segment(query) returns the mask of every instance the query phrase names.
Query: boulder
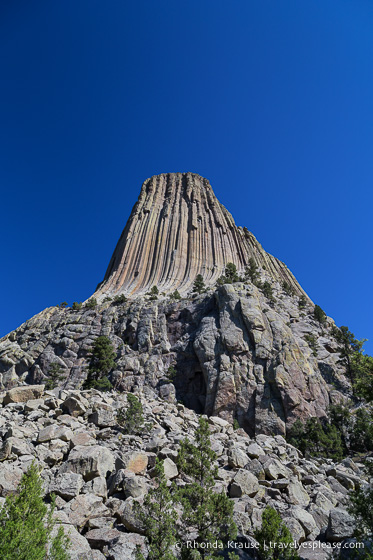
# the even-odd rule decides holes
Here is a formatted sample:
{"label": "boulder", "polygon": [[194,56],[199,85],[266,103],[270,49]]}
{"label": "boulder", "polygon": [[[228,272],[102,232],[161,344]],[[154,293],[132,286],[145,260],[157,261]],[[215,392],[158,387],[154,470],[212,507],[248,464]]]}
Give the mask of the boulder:
{"label": "boulder", "polygon": [[49,486],[49,493],[53,493],[59,495],[65,500],[69,500],[73,498],[79,494],[84,484],[83,478],[81,474],[72,473],[58,474],[55,479],[54,478]]}
{"label": "boulder", "polygon": [[298,506],[296,506],[291,508],[290,513],[291,517],[297,520],[302,526],[305,532],[306,536],[310,535],[312,533],[317,532],[317,526],[314,517],[309,512]]}
{"label": "boulder", "polygon": [[63,463],[59,471],[61,474],[71,472],[81,474],[86,482],[87,481],[99,476],[106,477],[108,473],[113,472],[115,462],[112,453],[105,447],[97,445],[93,445],[91,446],[75,446],[70,452],[67,461]]}
{"label": "boulder", "polygon": [[44,385],[27,385],[13,388],[8,391],[5,396],[3,402],[4,405],[11,403],[25,403],[30,400],[37,399],[41,397],[44,391]]}
{"label": "boulder", "polygon": [[115,421],[112,408],[105,403],[98,403],[94,406],[92,414],[89,417],[89,421],[101,428],[109,427],[115,425]]}
{"label": "boulder", "polygon": [[38,398],[40,399],[32,399],[27,401],[25,405],[25,410],[26,412],[30,412],[36,410],[40,407],[44,405],[45,402],[43,398]]}
{"label": "boulder", "polygon": [[72,430],[65,426],[57,426],[52,424],[39,431],[38,437],[37,439],[38,443],[44,443],[50,441],[54,439],[60,439],[63,441],[70,441],[73,436]]}
{"label": "boulder", "polygon": [[248,471],[243,469],[239,469],[237,473],[234,477],[231,483],[229,491],[230,497],[234,498],[239,497],[246,495],[252,497],[258,492],[259,488],[259,483],[256,477],[252,473]]}
{"label": "boulder", "polygon": [[143,522],[139,518],[135,511],[135,502],[142,504],[142,499],[140,498],[135,499],[130,497],[121,504],[121,507],[119,513],[118,511],[120,520],[128,531],[141,534],[144,534],[144,527]]}
{"label": "boulder", "polygon": [[94,560],[91,549],[87,540],[78,532],[76,528],[69,524],[63,523],[56,525],[53,530],[51,535],[52,537],[56,536],[59,526],[64,530],[65,535],[69,537],[70,541],[69,556],[69,560]]}
{"label": "boulder", "polygon": [[306,541],[308,542],[303,542],[298,550],[298,554],[301,560],[330,560],[332,551],[331,547],[326,544],[328,543],[317,541]]}
{"label": "boulder", "polygon": [[4,442],[5,444],[5,450],[6,452],[6,447],[10,445],[11,449],[11,451],[10,452],[18,456],[28,455],[32,455],[33,451],[32,446],[28,444],[25,440],[17,437],[10,437]]}
{"label": "boulder", "polygon": [[[167,457],[168,458],[164,459],[163,464],[164,472],[166,479],[170,480],[178,476],[178,470],[176,465],[171,459]],[[156,470],[154,467],[149,473],[151,477],[155,477],[156,475]]]}
{"label": "boulder", "polygon": [[147,549],[145,543],[145,537],[139,534],[135,533],[121,533],[121,535],[118,539],[110,548],[110,560],[135,560],[136,552],[138,545],[145,558],[147,555]]}
{"label": "boulder", "polygon": [[12,464],[5,463],[1,465],[0,470],[0,497],[6,497],[11,494],[14,494],[21,479],[23,475],[22,470],[18,467]]}
{"label": "boulder", "polygon": [[70,396],[63,402],[62,407],[64,411],[65,411],[72,416],[78,417],[76,416],[83,415],[87,410],[87,408],[83,400],[74,396]]}
{"label": "boulder", "polygon": [[234,447],[228,451],[228,463],[230,467],[235,468],[242,468],[247,464],[249,460],[248,456],[242,449],[235,447]]}
{"label": "boulder", "polygon": [[118,540],[118,538],[124,533],[122,533],[116,529],[108,528],[100,528],[98,529],[94,529],[89,531],[84,535],[92,549],[97,549],[101,550],[105,546],[110,546]]}
{"label": "boulder", "polygon": [[80,495],[74,498],[64,506],[64,511],[67,515],[70,523],[80,530],[85,526],[89,519],[96,517],[101,517],[110,516],[110,511],[103,503],[103,499],[92,494],[86,494],[84,495]]}
{"label": "boulder", "polygon": [[355,528],[355,522],[353,517],[349,513],[344,510],[340,508],[335,508],[329,512],[329,520],[327,529],[326,534],[326,539],[331,542],[338,542],[353,536]]}
{"label": "boulder", "polygon": [[265,456],[265,453],[261,447],[256,443],[252,441],[246,450],[248,456],[252,459],[256,459],[261,456]]}
{"label": "boulder", "polygon": [[83,494],[87,493],[91,493],[97,496],[101,497],[105,499],[107,498],[107,489],[106,478],[102,477],[97,477],[85,483],[82,490]]}
{"label": "boulder", "polygon": [[289,483],[287,489],[287,493],[291,504],[296,505],[306,506],[310,503],[310,498],[308,494],[305,490],[302,485],[299,481],[294,480]]}
{"label": "boulder", "polygon": [[305,533],[303,528],[301,524],[295,518],[291,517],[284,517],[282,520],[283,522],[289,530],[293,538],[297,543],[302,543],[305,539]]}
{"label": "boulder", "polygon": [[136,474],[142,473],[146,470],[148,463],[148,457],[145,453],[137,452],[129,452],[116,460],[116,469],[125,469]]}
{"label": "boulder", "polygon": [[3,461],[8,458],[12,450],[12,443],[9,438],[3,442],[0,448],[0,462]]}
{"label": "boulder", "polygon": [[249,461],[245,467],[245,469],[249,471],[253,474],[255,475],[258,480],[265,480],[265,473],[264,469],[262,465],[258,459],[253,459]]}
{"label": "boulder", "polygon": [[86,432],[80,432],[75,434],[74,434],[72,438],[70,443],[71,447],[94,445],[96,444],[96,440],[92,437],[92,435]]}
{"label": "boulder", "polygon": [[275,480],[279,478],[287,478],[291,475],[291,471],[287,468],[277,459],[271,457],[264,465],[264,469],[266,476],[267,480]]}
{"label": "boulder", "polygon": [[146,493],[147,489],[146,479],[144,477],[140,477],[135,475],[133,475],[124,479],[123,486],[124,493],[126,498],[131,497],[136,498]]}

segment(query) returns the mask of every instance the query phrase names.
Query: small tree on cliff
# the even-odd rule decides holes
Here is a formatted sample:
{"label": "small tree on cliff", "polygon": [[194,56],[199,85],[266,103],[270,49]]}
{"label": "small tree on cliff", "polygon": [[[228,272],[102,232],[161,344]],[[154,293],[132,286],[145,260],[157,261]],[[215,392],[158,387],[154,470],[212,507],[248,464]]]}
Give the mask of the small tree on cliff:
{"label": "small tree on cliff", "polygon": [[239,278],[236,265],[233,263],[227,263],[226,267],[225,268],[225,276],[229,284],[230,283],[238,282],[240,278]]}
{"label": "small tree on cliff", "polygon": [[293,539],[289,530],[283,522],[280,516],[274,508],[267,506],[262,515],[262,523],[261,528],[255,531],[254,535],[259,544],[259,555],[261,560],[299,560],[299,556],[294,547]]}
{"label": "small tree on cliff", "polygon": [[353,356],[360,353],[365,340],[360,341],[356,339],[354,334],[350,331],[347,326],[343,326],[334,330],[334,335],[336,340],[340,345],[340,353],[344,362],[345,363],[352,387],[354,393],[355,391],[355,369],[352,364],[353,360]]}
{"label": "small tree on cliff", "polygon": [[23,476],[16,494],[7,497],[4,505],[0,510],[0,558],[6,560],[69,560],[68,550],[70,545],[70,539],[65,535],[62,526],[58,529],[56,534],[52,539],[52,532],[56,524],[53,514],[55,508],[54,497],[49,508],[43,501],[42,481],[37,466],[33,463]]}
{"label": "small tree on cliff", "polygon": [[255,263],[254,259],[252,257],[249,259],[249,263],[248,265],[245,269],[245,280],[250,280],[255,285],[258,280],[259,276],[258,267]]}
{"label": "small tree on cliff", "polygon": [[129,393],[127,397],[128,408],[119,408],[117,415],[117,420],[118,424],[122,427],[123,432],[127,434],[140,434],[149,427],[144,425],[143,409],[142,405],[139,399],[134,395]]}
{"label": "small tree on cliff", "polygon": [[[356,535],[359,537],[364,537],[366,536],[373,537],[373,463],[371,459],[370,462],[366,464],[367,473],[370,479],[370,485],[365,487],[361,486],[356,488],[350,495],[349,512],[356,518]],[[370,560],[373,558],[373,552],[370,556],[365,557]]]}
{"label": "small tree on cliff", "polygon": [[[170,549],[176,544],[176,528],[177,514],[173,504],[173,499],[165,477],[163,463],[156,459],[155,472],[156,476],[155,479],[156,487],[149,490],[144,500],[143,506],[135,502],[135,511],[142,522],[145,530],[145,535],[148,542],[149,548],[148,560],[174,560],[175,556]],[[139,549],[136,556],[136,560],[145,560]]]}
{"label": "small tree on cliff", "polygon": [[325,324],[326,320],[326,315],[325,313],[319,305],[315,305],[314,310],[314,318],[319,322],[322,324]]}
{"label": "small tree on cliff", "polygon": [[205,285],[203,278],[201,274],[198,274],[195,279],[193,287],[193,292],[200,294],[204,292],[206,288]]}
{"label": "small tree on cliff", "polygon": [[95,341],[92,349],[91,358],[87,379],[84,385],[87,388],[96,388],[100,390],[109,390],[113,387],[107,376],[115,366],[116,353],[109,338],[105,336],[99,336]]}
{"label": "small tree on cliff", "polygon": [[[190,534],[197,534],[195,541],[199,543],[213,543],[217,542],[223,545],[230,539],[234,539],[237,533],[237,528],[233,521],[233,502],[223,493],[218,494],[213,492],[213,487],[217,476],[216,455],[211,447],[209,427],[206,419],[200,418],[198,427],[195,433],[195,445],[187,439],[181,442],[177,460],[178,467],[183,473],[191,478],[193,482],[179,489],[178,497],[183,507],[179,539],[182,543],[189,539]],[[181,559],[186,560],[198,558],[207,559],[217,558],[216,550],[208,548],[191,549],[181,546]]]}

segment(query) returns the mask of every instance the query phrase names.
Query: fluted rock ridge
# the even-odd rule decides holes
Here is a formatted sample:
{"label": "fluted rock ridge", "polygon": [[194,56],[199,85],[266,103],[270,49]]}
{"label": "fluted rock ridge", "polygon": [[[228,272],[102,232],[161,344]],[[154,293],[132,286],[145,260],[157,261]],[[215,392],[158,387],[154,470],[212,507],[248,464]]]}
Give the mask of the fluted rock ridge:
{"label": "fluted rock ridge", "polygon": [[125,294],[130,295],[146,293],[154,285],[166,293],[177,290],[183,295],[191,290],[195,277],[201,273],[207,286],[213,285],[222,274],[227,263],[232,261],[242,272],[251,257],[275,280],[284,281],[291,285],[297,294],[303,294],[302,289],[284,263],[265,252],[253,235],[245,228],[237,227],[231,215],[217,199],[208,180],[194,173],[169,173],[154,176],[144,182],[138,200],[133,209],[116,247],[103,280],[96,292],[96,298],[101,299],[107,295]]}

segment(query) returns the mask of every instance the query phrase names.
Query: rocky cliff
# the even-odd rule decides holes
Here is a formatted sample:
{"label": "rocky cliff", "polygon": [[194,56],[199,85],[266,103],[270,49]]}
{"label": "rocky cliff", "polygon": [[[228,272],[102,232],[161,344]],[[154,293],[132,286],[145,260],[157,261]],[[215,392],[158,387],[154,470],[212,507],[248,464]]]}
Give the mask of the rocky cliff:
{"label": "rocky cliff", "polygon": [[96,293],[97,299],[122,293],[127,295],[144,294],[155,284],[161,291],[168,292],[177,290],[182,294],[188,294],[197,275],[201,273],[207,286],[213,286],[224,271],[225,265],[229,262],[233,263],[242,271],[252,256],[256,264],[266,269],[273,279],[288,282],[299,295],[304,292],[284,263],[265,252],[252,234],[247,230],[236,226],[231,215],[218,201],[208,180],[194,173],[171,173],[154,176],[143,183],[140,194],[111,259],[105,276]]}
{"label": "rocky cliff", "polygon": [[[100,335],[108,335],[116,351],[116,365],[109,378],[116,389],[130,391],[149,386],[170,402],[178,400],[197,412],[219,416],[231,422],[236,419],[248,434],[286,434],[286,427],[298,418],[324,417],[331,403],[342,400],[351,393],[339,349],[333,337],[331,318],[321,324],[314,316],[314,307],[285,265],[264,251],[251,233],[235,226],[231,216],[217,200],[207,180],[191,173],[159,175],[146,181],[116,248],[104,280],[96,293],[98,306],[84,305],[81,310],[48,308],[19,327],[0,341],[0,382],[3,389],[22,383],[45,383],[57,365],[60,370],[60,384],[67,389],[79,388],[86,378],[93,342]],[[248,279],[217,287],[216,282],[228,262],[234,262],[241,272],[251,257],[258,264],[259,277],[255,284]],[[195,276],[201,273],[207,285],[207,291],[199,295],[191,291]],[[157,285],[160,293],[156,300],[147,294],[152,285]],[[128,295],[127,301],[118,302],[110,296],[121,294]],[[172,292],[177,289],[181,292],[181,300],[173,299]],[[264,282],[270,287],[271,292],[263,290]]]}

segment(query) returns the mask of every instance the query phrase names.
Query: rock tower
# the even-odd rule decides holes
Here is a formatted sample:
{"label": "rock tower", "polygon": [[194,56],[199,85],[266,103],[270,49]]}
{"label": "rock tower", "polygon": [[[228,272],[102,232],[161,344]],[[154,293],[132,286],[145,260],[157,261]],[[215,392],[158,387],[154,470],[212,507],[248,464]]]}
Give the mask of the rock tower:
{"label": "rock tower", "polygon": [[139,198],[133,209],[112,256],[103,281],[99,286],[95,295],[98,299],[119,294],[138,295],[146,293],[155,284],[160,291],[169,293],[177,289],[183,296],[190,291],[197,274],[201,274],[207,287],[213,285],[223,273],[227,263],[231,262],[235,264],[238,270],[243,271],[251,256],[257,265],[265,269],[274,280],[285,281],[299,294],[304,292],[284,263],[265,252],[254,236],[245,228],[237,227],[231,215],[217,199],[208,180],[194,173],[170,173],[153,176],[143,183]]}

